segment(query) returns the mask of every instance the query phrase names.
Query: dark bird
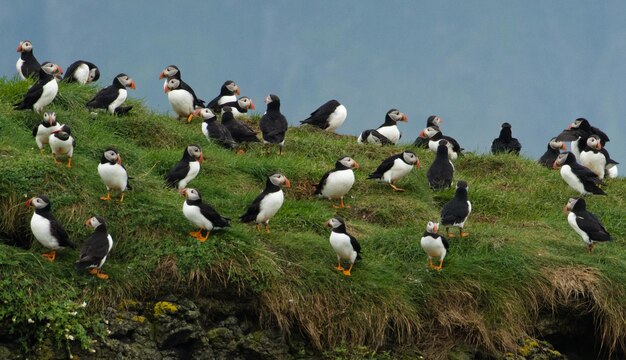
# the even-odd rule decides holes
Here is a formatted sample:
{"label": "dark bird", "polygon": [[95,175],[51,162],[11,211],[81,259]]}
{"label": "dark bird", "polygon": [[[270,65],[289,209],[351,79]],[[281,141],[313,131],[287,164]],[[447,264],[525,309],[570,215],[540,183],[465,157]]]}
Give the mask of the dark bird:
{"label": "dark bird", "polygon": [[506,122],[501,125],[501,130],[498,138],[494,139],[491,146],[491,151],[493,154],[502,153],[512,153],[517,154],[521,151],[522,145],[517,139],[512,137],[511,125]]}
{"label": "dark bird", "polygon": [[20,56],[17,61],[16,66],[17,71],[20,78],[24,80],[29,77],[35,77],[39,76],[40,69],[40,65],[33,53],[33,48],[32,44],[29,40],[25,40],[20,42],[17,48],[17,52],[20,52]]}
{"label": "dark bird", "polygon": [[[326,226],[332,228],[329,241],[337,256],[338,264],[336,269],[343,272],[344,276],[351,276],[351,271],[355,262],[361,258],[361,247],[356,238],[347,232],[345,222],[342,217],[336,216],[327,221]],[[347,269],[343,268],[341,261],[343,259],[349,261],[350,267]]]}
{"label": "dark bird", "polygon": [[198,115],[203,118],[202,131],[209,141],[214,142],[227,149],[233,149],[237,147],[237,143],[233,140],[232,136],[227,128],[217,120],[217,116],[208,108],[194,110],[194,115]]}
{"label": "dark bird", "polygon": [[[395,144],[401,139],[401,134],[397,126],[398,121],[408,122],[408,116],[396,109],[391,109],[386,114],[384,123],[376,129],[375,129],[377,133],[388,140],[391,144]],[[361,133],[357,139],[357,143],[375,143],[384,145],[386,141],[377,136],[373,136],[373,129],[368,129]]]}
{"label": "dark bird", "polygon": [[566,146],[564,142],[559,140],[554,136],[549,142],[546,151],[541,157],[538,161],[539,164],[547,167],[548,168],[552,169],[554,162],[560,153],[561,150],[565,151],[567,150]]}
{"label": "dark bird", "polygon": [[575,190],[579,192],[582,196],[588,194],[607,195],[598,185],[605,185],[594,172],[578,163],[573,153],[569,152],[559,154],[553,165],[553,169],[561,168],[560,172],[561,176],[566,183]]}
{"label": "dark bird", "polygon": [[58,220],[54,216],[51,211],[51,201],[46,195],[41,195],[30,198],[26,203],[26,206],[35,208],[30,224],[33,235],[39,243],[51,251],[41,255],[51,261],[56,260],[56,251],[64,247],[76,248],[75,244],[69,240],[69,235]]}
{"label": "dark bird", "polygon": [[[440,125],[443,121],[440,117],[435,115],[432,115],[427,118],[426,124],[426,128],[430,127],[434,127],[438,129],[439,130],[440,129]],[[413,144],[413,146],[420,148],[428,148],[428,144],[429,140],[425,135],[424,133],[420,133],[420,134],[416,139]]]}
{"label": "dark bird", "polygon": [[186,188],[187,184],[195,178],[199,172],[201,163],[204,161],[203,153],[199,145],[191,144],[186,147],[186,148],[181,159],[177,164],[173,166],[165,177],[165,180],[168,186],[176,187],[180,190]]}
{"label": "dark bird", "polygon": [[301,121],[301,124],[307,124],[318,127],[323,130],[333,131],[333,132],[343,124],[347,116],[347,110],[345,106],[341,104],[336,100],[333,99],[328,101],[312,112],[308,118]]}
{"label": "dark bird", "polygon": [[243,144],[251,142],[259,142],[256,132],[249,126],[243,122],[239,120],[235,119],[230,107],[224,107],[222,115],[222,124],[230,133],[234,141],[240,144]]}
{"label": "dark bird", "polygon": [[564,210],[567,215],[568,223],[582,239],[588,247],[588,251],[591,255],[595,242],[606,242],[612,240],[611,236],[607,231],[599,219],[593,214],[586,210],[586,204],[584,198],[570,198]]}
{"label": "dark bird", "polygon": [[210,109],[215,113],[219,113],[221,109],[222,105],[231,102],[237,101],[236,95],[240,95],[240,88],[235,82],[231,80],[227,80],[220,88],[220,94],[217,96],[205,106]]}
{"label": "dark bird", "polygon": [[274,173],[268,177],[265,188],[253,201],[248,207],[245,213],[238,218],[245,223],[255,222],[256,224],[257,231],[260,231],[260,224],[265,224],[266,233],[270,233],[269,222],[283,205],[284,199],[284,195],[281,187],[290,188],[292,183],[284,176],[280,173]]}
{"label": "dark bird", "polygon": [[113,80],[112,85],[102,89],[85,105],[90,109],[106,109],[111,114],[124,115],[132,109],[132,106],[123,107],[121,106],[127,98],[127,92],[126,88],[129,87],[134,90],[136,86],[135,82],[126,74],[120,73]]}
{"label": "dark bird", "polygon": [[468,184],[464,181],[458,181],[454,198],[443,206],[441,214],[441,224],[446,227],[447,236],[451,238],[455,236],[448,230],[450,226],[458,227],[460,236],[463,237],[469,236],[469,233],[463,231],[465,224],[471,212],[472,207],[470,202],[468,199]]}
{"label": "dark bird", "polygon": [[[425,251],[429,258],[429,268],[436,270],[442,270],[443,261],[447,253],[449,246],[447,239],[443,236],[438,234],[439,223],[429,221],[426,226],[426,230],[423,235],[420,242],[421,247]],[[432,261],[433,257],[438,257],[440,262],[438,266],[435,266]]]}
{"label": "dark bird", "polygon": [[[201,195],[196,189],[190,188],[182,189],[182,195],[186,197],[182,210],[185,217],[193,224],[199,228],[198,230],[188,233],[195,238],[202,243],[207,240],[211,230],[229,227],[229,219],[221,216],[211,205],[202,202]],[[206,229],[206,235],[201,235]]]}
{"label": "dark bird", "polygon": [[63,81],[68,82],[77,82],[81,84],[85,84],[97,81],[100,76],[100,72],[97,66],[93,63],[82,60],[78,60],[70,65],[67,70],[63,78]]}
{"label": "dark bird", "polygon": [[411,151],[405,151],[403,152],[389,157],[383,161],[373,173],[369,175],[368,179],[375,179],[389,184],[393,190],[398,191],[405,191],[394,184],[395,182],[409,174],[413,169],[415,167],[420,168],[420,162],[416,154]]}
{"label": "dark bird", "polygon": [[437,153],[435,159],[429,168],[426,174],[429,182],[430,188],[434,190],[439,190],[451,187],[454,173],[454,167],[449,158],[449,149],[447,145],[447,141],[443,140],[438,143]]}
{"label": "dark bird", "polygon": [[592,135],[599,135],[603,147],[610,141],[608,136],[604,132],[597,128],[590,125],[589,121],[584,118],[578,118],[568,126],[568,128],[564,130],[557,136],[557,140],[564,141],[571,141],[571,151],[579,160],[580,154],[585,148],[588,137]]}
{"label": "dark bird", "polygon": [[39,70],[39,74],[37,82],[29,88],[22,101],[19,103],[14,104],[14,110],[26,110],[31,109],[37,113],[41,113],[44,107],[50,104],[56,96],[58,92],[58,85],[55,76],[57,74],[62,74],[63,70],[58,65],[48,62],[44,62]]}
{"label": "dark bird", "polygon": [[282,155],[283,149],[284,147],[285,135],[288,128],[288,123],[286,118],[280,111],[280,100],[278,96],[273,94],[271,94],[266,97],[265,102],[267,105],[267,111],[262,117],[259,124],[263,139],[263,144],[277,144],[279,147],[279,155]]}
{"label": "dark bird", "polygon": [[113,246],[113,240],[111,236],[108,232],[107,226],[104,219],[99,216],[95,216],[86,220],[85,225],[94,228],[95,230],[82,246],[80,253],[80,257],[76,265],[76,270],[84,270],[89,269],[89,273],[96,276],[101,279],[108,279],[108,275],[102,272],[101,268],[105,262]]}

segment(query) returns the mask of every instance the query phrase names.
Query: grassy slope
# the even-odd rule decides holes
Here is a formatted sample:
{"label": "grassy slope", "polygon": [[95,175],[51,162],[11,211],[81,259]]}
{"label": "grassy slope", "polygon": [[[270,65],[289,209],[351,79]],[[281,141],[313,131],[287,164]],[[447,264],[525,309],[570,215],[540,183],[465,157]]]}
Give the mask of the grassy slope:
{"label": "grassy slope", "polygon": [[[610,181],[607,197],[588,198],[588,206],[604,223],[617,241],[597,247],[592,256],[588,255],[581,240],[569,227],[561,210],[573,193],[555,172],[539,167],[532,160],[507,156],[467,156],[458,160],[456,178],[468,181],[474,210],[468,223],[470,238],[451,240],[451,250],[441,273],[428,270],[427,260],[418,243],[427,221],[438,219],[441,206],[453,196],[453,190],[434,193],[428,189],[425,172],[434,155],[421,149],[417,152],[425,168],[414,172],[400,185],[408,191],[394,194],[388,187],[365,179],[383,158],[404,149],[357,146],[353,137],[337,136],[306,128],[289,129],[285,156],[267,155],[259,147],[239,156],[208,143],[201,133],[199,119],[187,126],[162,115],[151,113],[136,102],[131,116],[119,118],[104,114],[92,117],[83,105],[97,89],[60,84],[60,95],[47,110],[56,111],[58,120],[71,126],[78,143],[72,170],[54,164],[48,155],[39,156],[30,129],[42,119],[31,112],[14,112],[11,107],[27,89],[28,84],[4,80],[0,84],[0,279],[0,299],[6,306],[0,312],[0,322],[16,317],[12,326],[22,335],[43,337],[46,330],[63,343],[63,327],[69,324],[78,337],[86,339],[81,323],[99,328],[89,314],[125,299],[152,297],[171,291],[197,293],[228,286],[257,295],[263,320],[289,331],[302,331],[313,344],[323,349],[340,343],[416,347],[436,355],[459,343],[471,344],[493,353],[513,349],[515,340],[531,331],[539,309],[579,306],[579,311],[594,311],[606,346],[623,346],[626,335],[626,248],[623,241],[626,227],[626,182],[622,179]],[[266,174],[277,169],[284,172],[294,186],[286,191],[286,202],[272,223],[272,234],[259,236],[252,227],[235,222],[230,230],[215,234],[203,245],[186,235],[192,228],[181,213],[183,199],[174,191],[163,186],[162,176],[179,158],[189,142],[202,145],[206,160],[198,177],[191,184],[224,215],[236,219],[263,186]],[[95,213],[107,219],[116,245],[104,269],[112,277],[106,282],[73,271],[78,251],[63,251],[56,263],[47,263],[38,254],[44,251],[36,241],[29,250],[3,244],[30,243],[29,212],[23,205],[27,195],[47,193],[53,201],[53,210],[75,241],[81,244],[90,232],[81,224]],[[353,208],[339,211],[364,248],[364,260],[356,265],[349,279],[334,270],[335,260],[323,223],[336,213],[327,201],[311,197],[312,185],[344,154],[352,156],[362,165],[347,202]],[[106,192],[95,170],[103,149],[111,144],[119,150],[135,186],[123,204],[98,200]],[[56,321],[51,330],[29,328],[29,317],[37,323]],[[83,301],[90,304],[74,318],[64,315]]]}

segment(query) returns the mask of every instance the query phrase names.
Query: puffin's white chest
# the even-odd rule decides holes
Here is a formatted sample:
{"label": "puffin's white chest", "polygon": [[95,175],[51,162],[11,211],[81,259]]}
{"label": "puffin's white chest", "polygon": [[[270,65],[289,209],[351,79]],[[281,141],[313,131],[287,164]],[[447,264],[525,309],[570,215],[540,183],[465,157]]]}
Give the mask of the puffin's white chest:
{"label": "puffin's white chest", "polygon": [[54,78],[49,81],[43,86],[43,91],[39,99],[35,102],[33,106],[33,110],[38,113],[42,111],[44,107],[48,105],[53,101],[56,96],[58,92],[58,87],[57,80]]}
{"label": "puffin's white chest", "polygon": [[208,124],[206,122],[202,122],[201,126],[202,132],[207,139],[210,139],[208,128]]}
{"label": "puffin's white chest", "polygon": [[344,105],[339,105],[329,116],[327,122],[328,120],[328,127],[325,129],[329,131],[334,131],[343,124],[347,116],[347,110]]}
{"label": "puffin's white chest", "polygon": [[44,144],[48,144],[49,142],[49,137],[51,133],[61,128],[62,126],[63,125],[57,123],[56,125],[48,127],[46,127],[40,124],[38,127],[37,133],[35,139],[39,149],[42,149]]}
{"label": "puffin's white chest", "polygon": [[100,163],[98,166],[98,172],[103,182],[108,189],[112,189],[121,191],[125,191],[127,186],[128,176],[126,171],[120,164]]}
{"label": "puffin's white chest", "polygon": [[210,231],[214,228],[212,222],[202,215],[201,210],[200,212],[200,207],[196,206],[188,205],[186,201],[185,201],[182,208],[184,216],[193,224],[198,227],[200,227]]}
{"label": "puffin's white chest", "polygon": [[168,92],[168,99],[173,111],[177,113],[180,117],[185,117],[192,113],[194,109],[193,100],[193,96],[188,91],[180,89],[176,89]]}
{"label": "puffin's white chest", "polygon": [[52,153],[56,155],[61,155],[66,154],[71,158],[73,154],[73,137],[71,136],[65,141],[58,138],[53,134],[49,136],[49,143]]}
{"label": "puffin's white chest", "polygon": [[429,235],[422,237],[420,242],[422,249],[426,252],[429,257],[438,257],[443,260],[447,252],[443,243],[441,237],[435,238]]}
{"label": "puffin's white chest", "polygon": [[107,253],[108,254],[104,256],[97,267],[100,268],[102,267],[106,260],[112,248],[113,244],[113,240],[110,234],[107,234],[108,248]]}
{"label": "puffin's white chest", "polygon": [[124,102],[127,98],[127,90],[122,88],[123,89],[118,89],[118,95],[116,99],[108,106],[108,111],[112,114],[114,114],[116,108],[117,108],[124,103]]}
{"label": "puffin's white chest", "polygon": [[332,247],[339,258],[348,260],[352,263],[356,260],[357,254],[354,250],[351,243],[349,236],[345,234],[332,231],[329,240]]}
{"label": "puffin's white chest", "polygon": [[571,187],[577,191],[582,195],[585,195],[587,192],[584,187],[584,185],[577,175],[572,172],[570,165],[562,165],[560,172],[561,176],[566,183]]}
{"label": "puffin's white chest", "polygon": [[576,220],[577,217],[575,213],[571,212],[570,212],[567,219],[569,224],[576,233],[579,234],[584,242],[588,244],[591,244],[592,242],[586,232],[585,232],[581,229],[580,228],[577,223]]}
{"label": "puffin's white chest", "polygon": [[380,134],[384,136],[394,144],[396,144],[399,140],[401,136],[400,132],[397,126],[398,125],[391,125],[389,126],[383,126],[377,129],[377,130]]}
{"label": "puffin's white chest", "polygon": [[267,194],[260,202],[259,214],[257,215],[256,222],[259,223],[263,223],[269,221],[278,211],[281,207],[284,201],[284,195],[282,190],[281,190]]}
{"label": "puffin's white chest", "polygon": [[349,192],[355,181],[355,177],[353,172],[350,168],[345,170],[342,170],[331,172],[327,178],[325,183],[321,191],[321,195],[324,197],[331,198],[342,197]]}
{"label": "puffin's white chest", "polygon": [[179,181],[178,186],[179,189],[184,189],[190,181],[194,179],[198,174],[200,170],[200,165],[198,161],[192,161],[190,162],[189,163],[189,170],[187,174],[183,179]]}
{"label": "puffin's white chest", "polygon": [[571,151],[575,156],[578,161],[580,161],[580,151],[578,147],[578,144],[580,140],[580,136],[578,139],[571,142]]}
{"label": "puffin's white chest", "polygon": [[76,81],[81,84],[85,84],[88,82],[90,71],[89,66],[86,64],[82,63],[82,64],[78,66],[74,72],[73,76]]}
{"label": "puffin's white chest", "polygon": [[605,174],[606,159],[604,155],[600,152],[587,151],[583,151],[580,155],[580,164],[588,168],[592,171],[601,179],[603,179]]}
{"label": "puffin's white chest", "polygon": [[392,167],[387,171],[383,174],[383,181],[390,183],[390,182],[394,182],[399,179],[409,174],[414,167],[414,166],[408,164],[401,159],[395,159]]}
{"label": "puffin's white chest", "polygon": [[57,239],[52,236],[51,231],[50,225],[50,221],[42,216],[34,213],[31,219],[30,226],[31,224],[31,230],[35,238],[45,247],[53,250],[59,248],[59,244]]}
{"label": "puffin's white chest", "polygon": [[24,64],[24,60],[21,59],[21,57],[17,60],[16,64],[16,68],[19,76],[21,80],[25,80],[27,78],[23,75],[22,70],[22,65]]}

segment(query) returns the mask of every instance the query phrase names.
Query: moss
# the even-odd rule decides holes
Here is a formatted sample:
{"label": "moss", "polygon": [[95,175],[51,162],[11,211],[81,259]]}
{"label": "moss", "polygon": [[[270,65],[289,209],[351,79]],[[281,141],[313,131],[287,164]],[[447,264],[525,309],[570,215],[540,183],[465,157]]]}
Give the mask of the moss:
{"label": "moss", "polygon": [[[137,315],[131,317],[131,320],[142,324],[146,321],[146,317]],[[156,309],[155,311],[155,316],[156,314]]]}
{"label": "moss", "polygon": [[164,301],[159,301],[161,302],[157,302],[154,306],[154,315],[155,317],[159,317],[168,314],[173,314],[177,312],[178,311],[178,307],[174,304],[170,302]]}

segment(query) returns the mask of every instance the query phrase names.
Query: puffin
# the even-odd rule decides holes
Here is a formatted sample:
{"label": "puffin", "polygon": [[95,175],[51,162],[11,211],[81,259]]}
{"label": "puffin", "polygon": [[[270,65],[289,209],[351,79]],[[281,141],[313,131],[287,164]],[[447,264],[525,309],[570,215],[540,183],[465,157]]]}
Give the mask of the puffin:
{"label": "puffin", "polygon": [[193,113],[195,109],[194,98],[190,92],[181,88],[182,80],[174,78],[168,78],[164,91],[168,95],[168,100],[173,111],[178,115],[178,119],[186,119],[189,124],[193,117]]}
{"label": "puffin", "polygon": [[204,160],[203,153],[200,146],[195,144],[189,144],[186,148],[180,161],[174,166],[170,170],[165,176],[165,180],[168,186],[172,187],[176,187],[180,190],[186,188],[187,184],[196,177],[200,170],[200,166]]}
{"label": "puffin", "polygon": [[[258,138],[255,131],[249,126],[243,122],[235,118],[230,107],[224,107],[222,114],[222,124],[230,133],[234,141],[240,144],[252,142],[259,142]],[[240,152],[244,152],[243,148]]]}
{"label": "puffin", "polygon": [[[344,219],[338,216],[335,216],[326,222],[326,226],[332,228],[329,240],[331,245],[337,256],[338,265],[335,270],[342,271],[345,276],[351,276],[351,271],[356,260],[362,259],[361,254],[361,247],[356,238],[347,232]],[[348,260],[350,265],[348,269],[344,268],[341,263],[341,259]]]}
{"label": "puffin", "polygon": [[340,104],[337,100],[333,99],[328,101],[313,111],[307,119],[300,121],[300,123],[315,126],[323,130],[333,132],[343,124],[347,116],[347,110],[345,106]]}
{"label": "puffin", "polygon": [[68,125],[64,125],[58,129],[52,132],[49,136],[49,140],[48,140],[52,153],[53,159],[57,165],[61,163],[57,160],[57,155],[67,155],[67,165],[66,165],[68,169],[72,167],[71,163],[74,149],[76,145],[76,141],[71,134],[71,130]]}
{"label": "puffin", "polygon": [[222,109],[227,106],[231,107],[231,111],[235,117],[243,116],[247,114],[248,110],[255,110],[255,105],[249,97],[245,96],[241,96],[240,98],[235,101],[226,103],[221,106],[221,110]]}
{"label": "puffin", "polygon": [[58,220],[54,216],[51,211],[51,200],[45,195],[41,195],[30,198],[25,204],[26,206],[35,208],[30,224],[33,235],[43,246],[51,250],[50,252],[41,255],[52,262],[56,259],[56,251],[64,247],[76,248],[75,244],[69,240],[69,235]]}
{"label": "puffin", "polygon": [[576,233],[580,236],[587,246],[588,251],[591,255],[595,242],[606,242],[612,240],[611,236],[607,231],[601,221],[593,214],[586,210],[586,203],[584,198],[570,198],[563,211],[567,214],[567,219],[569,224]]}
{"label": "puffin", "polygon": [[[420,245],[429,258],[429,268],[436,270],[442,270],[443,261],[449,248],[449,244],[447,240],[444,236],[438,234],[439,224],[430,220],[427,224],[426,229],[420,241]],[[439,257],[439,265],[435,266],[432,261],[433,257]]]}
{"label": "puffin", "polygon": [[606,149],[602,147],[601,140],[598,135],[591,135],[587,140],[587,146],[580,154],[580,164],[588,168],[596,174],[600,179],[604,179],[605,175],[608,171],[607,170],[615,166],[619,163],[612,159]]}
{"label": "puffin", "polygon": [[284,196],[282,187],[288,188],[292,187],[290,181],[282,173],[274,173],[267,178],[265,189],[258,195],[248,207],[245,213],[239,217],[241,222],[246,223],[255,222],[257,231],[260,231],[260,224],[265,224],[266,233],[270,233],[269,221],[278,211],[284,203]]}
{"label": "puffin", "polygon": [[491,147],[491,151],[493,154],[502,153],[510,153],[514,154],[519,155],[522,147],[521,143],[516,138],[512,137],[512,126],[508,122],[504,122],[501,126],[499,137],[493,140]]}
{"label": "puffin", "polygon": [[76,82],[83,85],[89,83],[94,82],[98,80],[100,76],[100,71],[96,65],[90,62],[82,60],[78,60],[70,65],[67,70],[63,78],[63,81],[68,82]]}
{"label": "puffin", "polygon": [[443,206],[441,214],[441,224],[446,227],[447,236],[451,238],[455,236],[449,231],[449,227],[453,226],[459,228],[459,233],[461,237],[465,237],[469,236],[469,233],[463,231],[465,223],[471,212],[472,207],[471,203],[468,199],[468,183],[462,180],[457,182],[455,197]]}
{"label": "puffin", "polygon": [[58,130],[63,126],[56,122],[56,114],[53,112],[45,112],[43,116],[43,121],[39,124],[34,126],[32,132],[33,136],[38,147],[41,153],[44,151],[43,146],[49,143],[49,137],[54,131]]}
{"label": "puffin", "polygon": [[374,144],[379,146],[386,145],[393,145],[394,143],[390,141],[387,137],[384,136],[375,129],[369,129],[362,132],[358,138],[363,139],[360,143],[369,143]]}
{"label": "puffin", "polygon": [[560,153],[561,150],[566,151],[567,149],[566,144],[562,141],[556,139],[558,138],[554,137],[549,140],[546,152],[542,155],[538,161],[539,164],[545,166],[550,169],[552,169],[554,162]]}
{"label": "puffin", "polygon": [[221,108],[224,104],[232,102],[237,101],[237,97],[240,93],[240,88],[235,82],[231,80],[227,80],[220,88],[220,94],[217,96],[206,105],[206,107],[211,109],[214,113],[219,113]]}
{"label": "puffin", "polygon": [[280,100],[278,96],[274,94],[270,94],[265,98],[265,102],[267,105],[267,110],[260,120],[259,126],[262,133],[263,143],[266,144],[277,144],[279,147],[278,155],[282,155],[284,146],[286,132],[288,129],[288,123],[286,118],[280,111]]}
{"label": "puffin", "polygon": [[29,77],[37,77],[40,72],[40,65],[33,53],[33,48],[32,44],[29,40],[25,40],[20,42],[17,48],[17,52],[20,52],[20,56],[17,61],[16,66],[17,71],[19,76],[22,81]]}
{"label": "puffin", "polygon": [[126,88],[129,87],[134,90],[136,86],[135,82],[127,75],[123,73],[119,73],[113,80],[111,85],[100,90],[86,105],[88,109],[105,109],[112,114],[123,115],[129,112],[133,106],[121,107],[127,97],[127,92]]}
{"label": "puffin", "polygon": [[591,126],[588,120],[584,118],[578,118],[557,136],[557,140],[566,141],[571,141],[571,151],[579,161],[580,154],[585,148],[588,137],[592,135],[597,135],[601,138],[601,143],[603,147],[610,141],[609,137],[601,130],[595,127]]}
{"label": "puffin", "polygon": [[579,192],[582,196],[588,194],[607,195],[598,185],[605,185],[597,175],[587,167],[583,166],[576,162],[576,158],[572,152],[566,152],[559,155],[553,164],[553,169],[561,168],[560,171],[561,176],[566,183],[575,190]]}
{"label": "puffin", "polygon": [[345,156],[337,160],[335,164],[335,168],[325,173],[317,185],[314,194],[320,197],[324,197],[330,200],[340,198],[340,205],[338,206],[333,205],[334,208],[349,208],[351,207],[344,204],[344,197],[351,189],[355,181],[355,177],[353,171],[359,168],[359,164],[353,159],[347,156]]}
{"label": "puffin", "polygon": [[44,107],[50,104],[56,96],[58,92],[58,84],[55,75],[64,73],[63,72],[62,68],[54,63],[44,62],[39,70],[39,77],[36,83],[30,87],[21,102],[14,104],[14,110],[24,110],[31,109],[37,113],[41,113]]}
{"label": "puffin", "polygon": [[76,270],[84,270],[89,269],[89,273],[101,279],[108,279],[108,275],[102,272],[101,268],[105,262],[113,246],[113,240],[107,229],[107,225],[104,219],[99,216],[95,216],[86,220],[85,225],[94,228],[95,230],[81,247],[79,259],[76,264]]}
{"label": "puffin", "polygon": [[208,108],[203,108],[194,110],[194,116],[201,116],[203,119],[202,128],[202,132],[209,141],[214,142],[227,149],[233,149],[237,147],[237,143],[233,140],[232,136],[227,128],[217,120],[217,116]]}
{"label": "puffin", "polygon": [[129,177],[127,171],[123,165],[121,157],[118,151],[113,148],[107,148],[103,153],[98,168],[98,173],[107,190],[107,195],[99,198],[102,200],[107,201],[111,200],[111,190],[119,191],[121,193],[119,202],[123,202],[126,189],[131,190],[132,188],[129,183]]}
{"label": "puffin", "polygon": [[369,175],[368,179],[375,179],[389,184],[394,191],[404,191],[404,189],[398,187],[393,183],[409,174],[414,167],[420,168],[420,162],[416,154],[411,151],[403,151],[405,152],[393,155],[385,159],[377,168],[373,173]]}
{"label": "puffin", "polygon": [[[401,134],[397,126],[398,121],[408,122],[408,116],[396,109],[390,109],[386,114],[385,118],[385,122],[375,130],[390,142],[395,145],[401,138]],[[370,130],[366,130],[360,134],[357,140],[358,143],[368,143],[377,142],[373,139],[371,139],[372,129],[368,129]]]}
{"label": "puffin", "polygon": [[[443,121],[439,116],[435,115],[432,115],[427,118],[426,125],[426,127],[435,127],[440,130],[440,125]],[[420,133],[420,136],[417,137],[413,144],[413,146],[420,148],[428,148],[428,144],[429,140],[428,139],[424,134]]]}
{"label": "puffin", "polygon": [[[198,190],[191,188],[186,188],[181,191],[181,194],[186,197],[182,210],[185,217],[193,224],[200,228],[196,231],[191,232],[188,234],[201,242],[205,242],[208,238],[210,233],[213,229],[219,229],[229,227],[229,219],[222,216],[210,205],[202,202],[201,196]],[[203,230],[206,230],[206,235],[202,235]]]}
{"label": "puffin", "polygon": [[169,79],[173,78],[179,80],[180,84],[179,89],[184,90],[192,95],[194,107],[198,107],[201,108],[205,107],[205,102],[197,97],[195,93],[192,88],[181,79],[181,73],[178,67],[174,65],[169,65],[160,73],[159,78],[162,79],[166,79],[164,85],[164,91],[167,87],[167,84]]}
{"label": "puffin", "polygon": [[448,148],[446,139],[439,142],[439,143],[435,159],[429,168],[426,175],[431,189],[438,190],[451,187],[454,173],[454,167],[449,158]]}
{"label": "puffin", "polygon": [[462,154],[462,149],[457,141],[452,137],[443,135],[438,127],[427,127],[420,132],[419,136],[424,137],[429,139],[428,144],[429,149],[433,152],[437,152],[439,142],[446,139],[448,148],[449,156],[450,160],[456,160],[458,156]]}

